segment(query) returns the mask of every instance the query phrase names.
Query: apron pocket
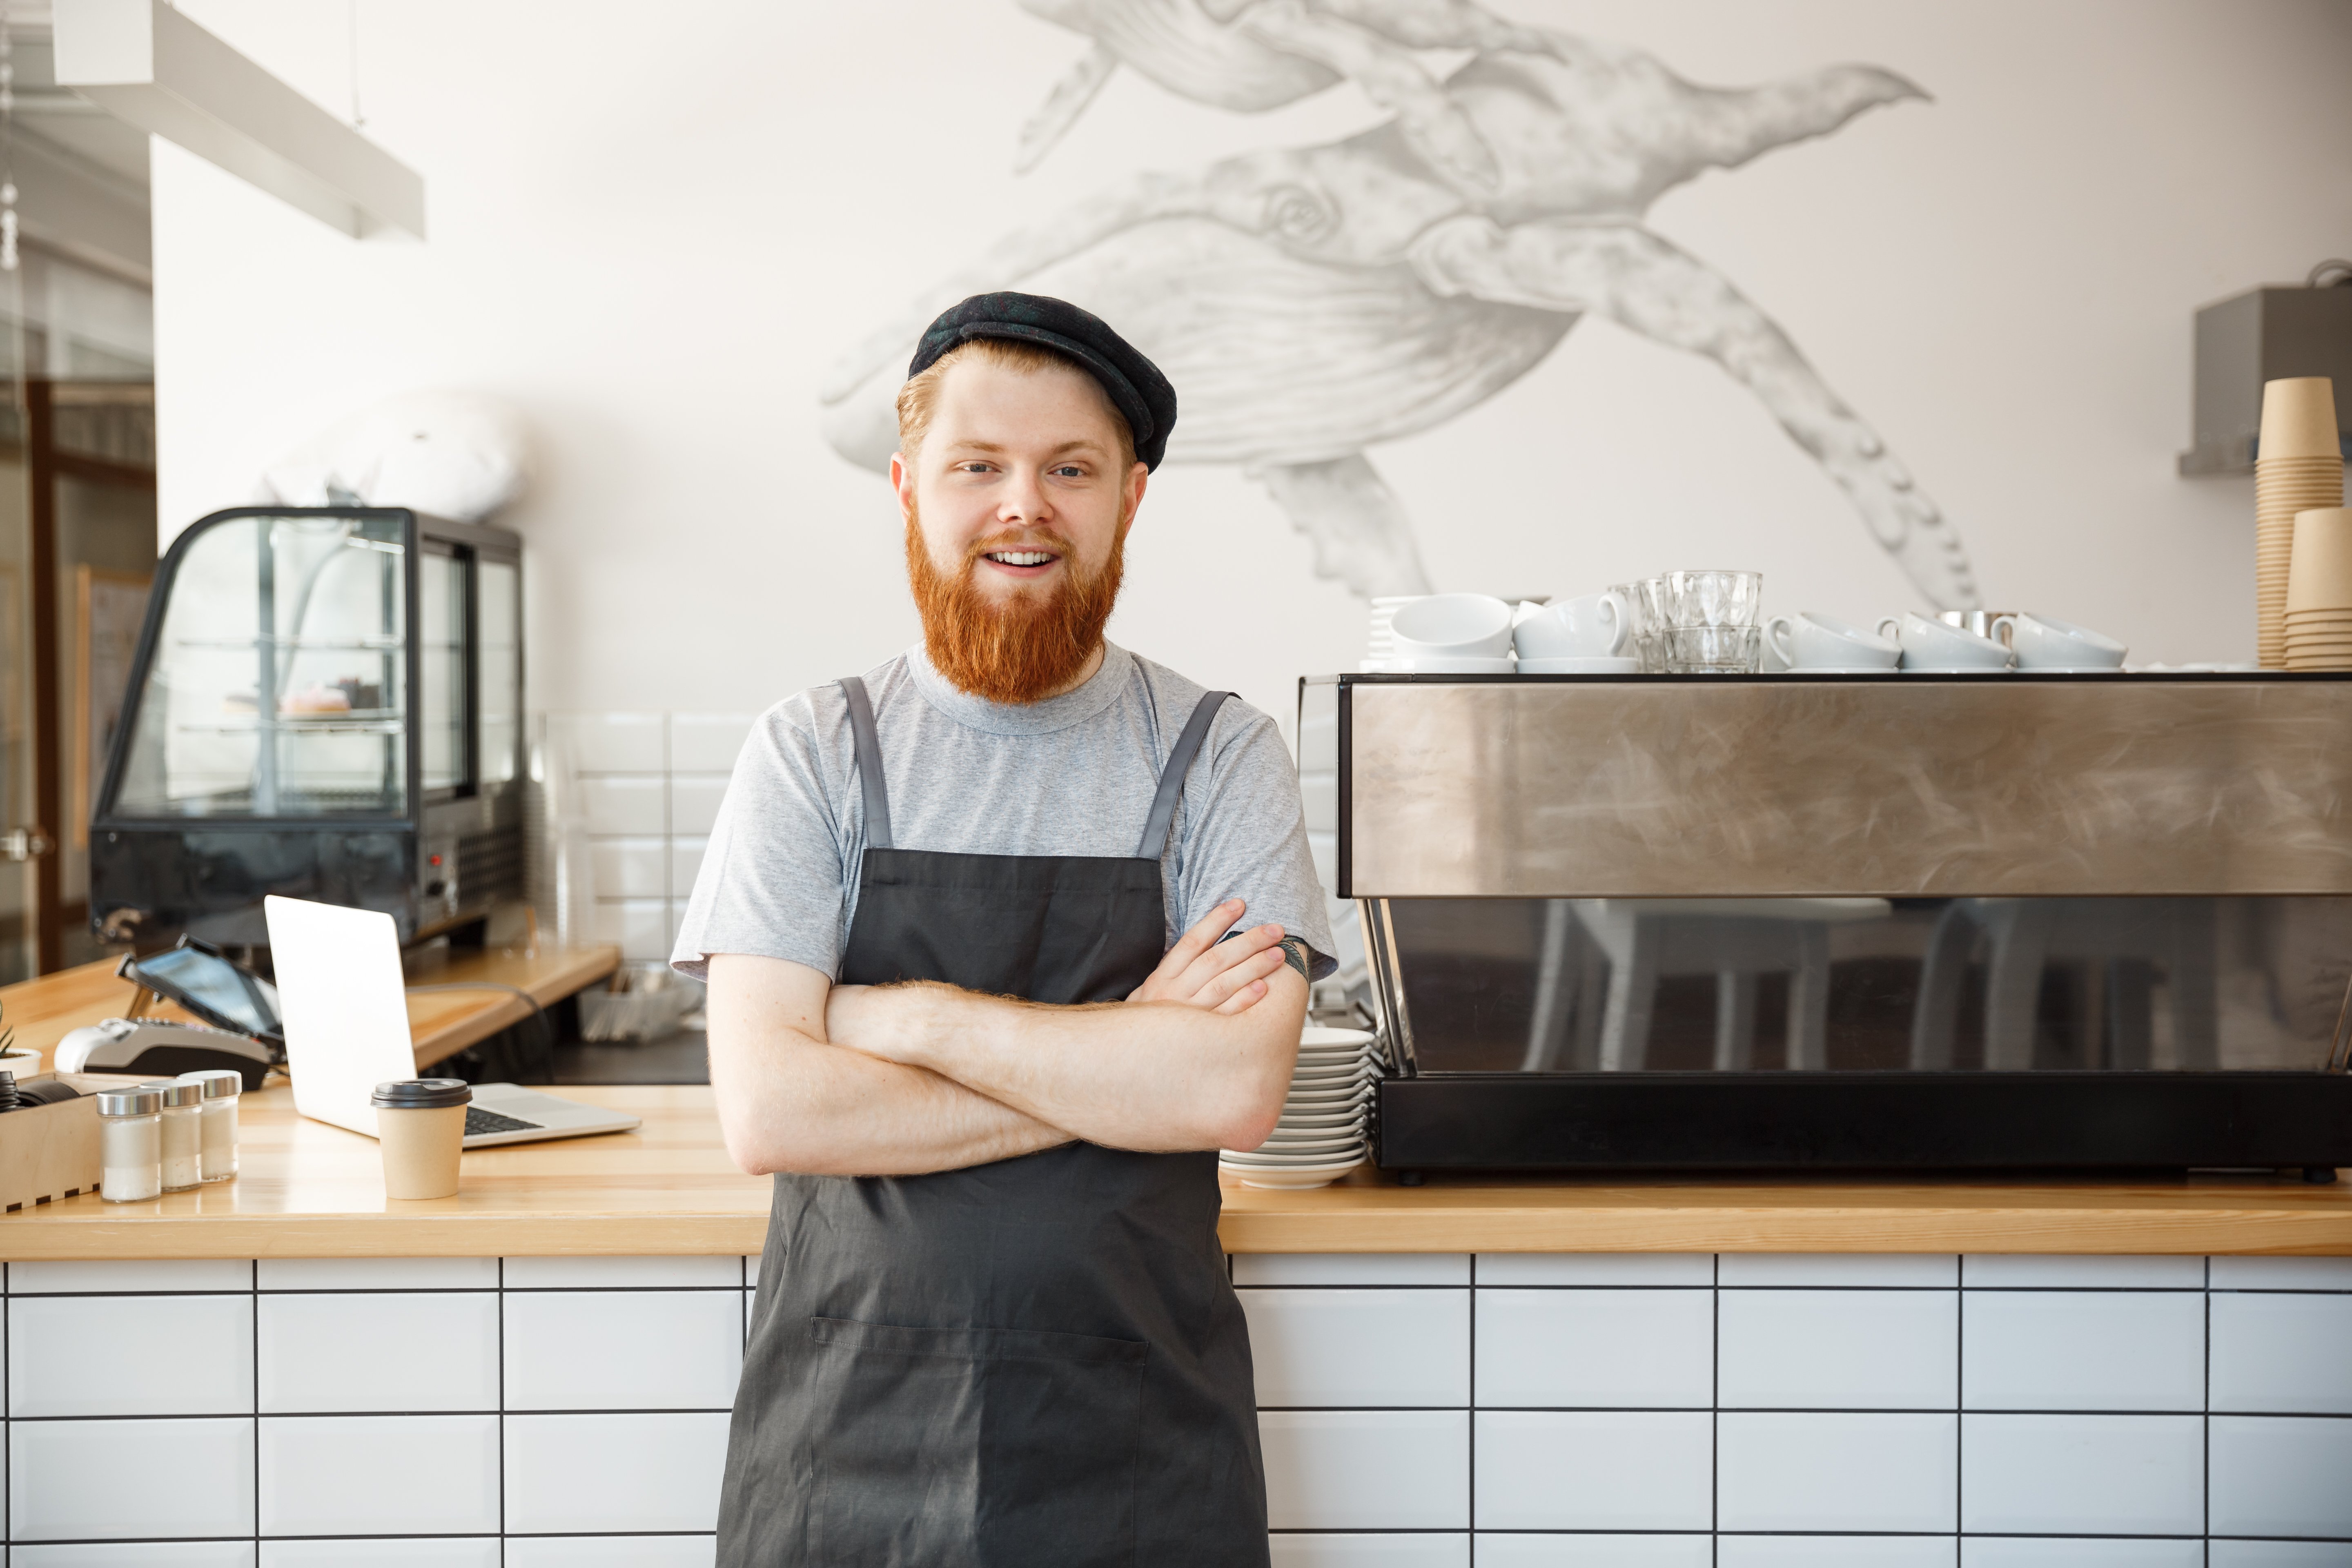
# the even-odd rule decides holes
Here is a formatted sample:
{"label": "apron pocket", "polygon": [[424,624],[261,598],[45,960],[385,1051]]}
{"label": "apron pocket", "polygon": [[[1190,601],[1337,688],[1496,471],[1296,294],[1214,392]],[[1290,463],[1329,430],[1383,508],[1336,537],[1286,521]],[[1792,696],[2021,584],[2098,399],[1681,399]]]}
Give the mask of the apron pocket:
{"label": "apron pocket", "polygon": [[822,1562],[873,1568],[1122,1568],[1132,1562],[1141,1396],[1149,1347],[1139,1342],[1035,1331],[914,1328],[820,1318],[810,1320],[810,1391],[814,1396],[813,1536]]}

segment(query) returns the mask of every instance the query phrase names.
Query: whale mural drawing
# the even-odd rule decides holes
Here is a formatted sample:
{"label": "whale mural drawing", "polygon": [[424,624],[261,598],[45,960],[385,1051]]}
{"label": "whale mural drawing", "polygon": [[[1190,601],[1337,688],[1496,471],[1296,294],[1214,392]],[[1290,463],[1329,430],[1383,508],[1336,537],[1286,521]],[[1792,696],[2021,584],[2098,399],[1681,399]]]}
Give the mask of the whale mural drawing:
{"label": "whale mural drawing", "polygon": [[[1716,363],[1743,384],[1843,491],[1873,538],[1933,605],[1972,607],[1979,596],[1964,545],[1938,507],[1766,313],[1707,265],[1643,226],[1641,216],[1661,194],[1701,174],[1838,130],[1864,110],[1927,96],[1900,75],[1869,65],[1839,65],[1744,89],[1694,85],[1638,49],[1513,25],[1465,0],[1021,0],[1027,9],[1090,37],[1091,50],[1023,130],[1015,162],[1034,167],[1121,65],[1199,101],[1241,112],[1268,109],[1353,79],[1389,116],[1370,131],[1325,144],[1251,152],[1189,172],[1143,173],[1080,202],[1053,222],[1008,235],[841,356],[818,389],[826,439],[847,460],[880,469],[897,446],[892,401],[916,336],[937,312],[971,293],[1011,288],[1066,297],[1108,320],[1165,370],[1182,397],[1169,462],[1237,465],[1264,486],[1313,546],[1317,571],[1366,597],[1431,590],[1409,515],[1366,456],[1367,447],[1445,425],[1529,371],[1588,313]],[[1417,50],[1472,51],[1442,79],[1424,69]]]}

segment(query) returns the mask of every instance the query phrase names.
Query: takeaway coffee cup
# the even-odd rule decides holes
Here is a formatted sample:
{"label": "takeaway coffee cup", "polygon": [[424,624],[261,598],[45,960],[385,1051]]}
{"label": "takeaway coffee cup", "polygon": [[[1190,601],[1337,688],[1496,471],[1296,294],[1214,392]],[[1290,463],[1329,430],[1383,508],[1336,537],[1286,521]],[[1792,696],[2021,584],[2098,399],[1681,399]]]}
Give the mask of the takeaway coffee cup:
{"label": "takeaway coffee cup", "polygon": [[460,1155],[470,1089],[463,1080],[448,1079],[429,1079],[379,1083],[373,1094],[388,1199],[428,1199],[452,1196],[458,1191]]}

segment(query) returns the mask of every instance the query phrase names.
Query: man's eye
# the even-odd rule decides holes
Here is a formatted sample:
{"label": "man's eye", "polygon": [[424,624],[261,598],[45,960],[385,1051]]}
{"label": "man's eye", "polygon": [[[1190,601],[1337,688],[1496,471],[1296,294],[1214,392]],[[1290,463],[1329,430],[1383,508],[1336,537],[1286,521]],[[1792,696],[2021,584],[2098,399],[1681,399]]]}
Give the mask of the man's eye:
{"label": "man's eye", "polygon": [[1065,465],[1055,468],[1054,472],[1063,477],[1073,478],[1084,477],[1084,470],[1076,465]]}

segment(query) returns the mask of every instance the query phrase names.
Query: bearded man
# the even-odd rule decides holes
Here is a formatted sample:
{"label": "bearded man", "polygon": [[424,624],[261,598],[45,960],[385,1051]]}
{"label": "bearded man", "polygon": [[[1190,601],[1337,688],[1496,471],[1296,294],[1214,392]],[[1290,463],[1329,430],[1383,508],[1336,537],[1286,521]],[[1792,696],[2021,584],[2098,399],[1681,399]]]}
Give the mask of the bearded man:
{"label": "bearded man", "polygon": [[775,1199],[723,1476],[718,1559],[722,1567],[1216,1568],[1268,1562],[1247,1332],[1218,1247],[1215,1149],[1261,1143],[1284,1103],[1312,976],[1329,971],[1331,947],[1289,757],[1267,717],[1103,639],[1120,582],[1122,549],[1176,416],[1175,395],[1157,368],[1097,319],[1062,301],[1003,292],[964,300],[925,333],[898,400],[901,449],[891,464],[923,644],[863,675],[799,693],[763,716],[738,762],[672,961],[708,978],[711,1080],[730,1153],[746,1171],[775,1174]]}

